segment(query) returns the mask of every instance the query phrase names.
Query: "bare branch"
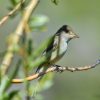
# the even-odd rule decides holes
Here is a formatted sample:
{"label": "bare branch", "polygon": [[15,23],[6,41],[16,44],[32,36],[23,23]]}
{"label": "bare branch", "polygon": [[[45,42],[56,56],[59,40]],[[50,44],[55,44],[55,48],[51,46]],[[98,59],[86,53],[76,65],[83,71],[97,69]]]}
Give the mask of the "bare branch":
{"label": "bare branch", "polygon": [[5,16],[0,20],[0,26],[1,26],[7,21],[9,17],[13,15],[19,8],[20,10],[21,5],[23,4],[25,0],[24,0],[20,2],[19,2],[12,11],[11,11]]}
{"label": "bare branch", "polygon": [[27,23],[29,19],[31,14],[32,14],[32,12],[35,8],[39,1],[40,0],[31,0],[29,4],[25,10],[22,18],[19,24],[18,25],[18,26],[13,37],[12,43],[8,46],[7,51],[4,57],[3,61],[1,65],[1,71],[2,73],[0,74],[4,75],[7,71],[12,61],[14,54],[13,49],[16,44],[18,44],[19,41],[21,37],[24,33],[23,32],[25,28],[25,26]]}
{"label": "bare branch", "polygon": [[81,71],[88,70],[94,68],[98,65],[100,64],[100,60],[98,60],[95,64],[82,67],[64,67],[57,65],[53,65],[46,70],[45,72],[37,73],[22,79],[14,79],[13,78],[12,83],[22,83],[26,80],[29,81],[39,78],[37,77],[41,77],[41,76],[50,72],[58,71],[62,72],[63,71],[68,71],[72,72],[77,71]]}

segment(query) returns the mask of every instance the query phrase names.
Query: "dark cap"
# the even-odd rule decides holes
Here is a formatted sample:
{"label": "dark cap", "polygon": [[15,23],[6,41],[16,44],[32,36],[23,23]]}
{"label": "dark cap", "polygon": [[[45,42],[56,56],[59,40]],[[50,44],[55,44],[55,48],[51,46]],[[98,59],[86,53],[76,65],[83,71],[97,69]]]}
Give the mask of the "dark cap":
{"label": "dark cap", "polygon": [[56,33],[61,33],[63,31],[67,33],[69,32],[68,25],[64,25],[55,33],[58,34]]}

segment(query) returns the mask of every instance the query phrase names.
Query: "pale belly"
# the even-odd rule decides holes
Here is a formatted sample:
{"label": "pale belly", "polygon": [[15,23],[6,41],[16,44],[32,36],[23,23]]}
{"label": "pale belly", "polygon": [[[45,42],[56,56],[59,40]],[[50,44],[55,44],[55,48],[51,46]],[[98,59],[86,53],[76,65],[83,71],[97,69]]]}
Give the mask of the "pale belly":
{"label": "pale belly", "polygon": [[50,63],[55,63],[63,57],[67,50],[67,43],[65,42],[60,46],[59,50],[54,50],[56,51],[52,52],[50,60]]}

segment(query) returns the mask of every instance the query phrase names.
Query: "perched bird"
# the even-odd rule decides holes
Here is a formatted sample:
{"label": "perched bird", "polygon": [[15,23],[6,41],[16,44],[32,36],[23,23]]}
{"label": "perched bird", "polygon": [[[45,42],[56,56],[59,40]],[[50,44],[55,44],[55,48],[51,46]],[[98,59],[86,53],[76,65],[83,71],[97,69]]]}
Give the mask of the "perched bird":
{"label": "perched bird", "polygon": [[49,58],[47,62],[42,64],[39,66],[38,67],[36,71],[36,73],[41,71],[40,70],[43,68],[46,70],[49,66],[50,68],[50,65],[54,64],[59,60],[60,60],[65,53],[66,53],[69,41],[72,39],[77,38],[79,38],[78,35],[75,34],[71,27],[67,25],[63,25],[54,35],[53,41],[52,41],[50,45],[48,45],[48,46],[44,51],[42,55],[42,56],[46,56],[49,52]]}

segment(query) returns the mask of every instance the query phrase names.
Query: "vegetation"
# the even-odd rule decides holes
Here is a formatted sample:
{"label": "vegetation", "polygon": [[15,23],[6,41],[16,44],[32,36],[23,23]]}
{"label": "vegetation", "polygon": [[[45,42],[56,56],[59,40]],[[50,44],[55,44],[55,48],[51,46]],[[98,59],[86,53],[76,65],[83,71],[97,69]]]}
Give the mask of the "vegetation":
{"label": "vegetation", "polygon": [[[37,47],[35,47],[35,42],[33,38],[33,34],[38,31],[38,32],[42,33],[43,32],[47,29],[47,23],[49,22],[49,18],[45,15],[38,14],[35,14],[35,9],[39,6],[40,0],[9,0],[10,5],[8,8],[9,12],[4,17],[0,18],[0,27],[4,27],[5,23],[6,25],[11,18],[11,21],[17,18],[18,20],[18,26],[17,24],[15,30],[7,35],[6,34],[7,42],[7,43],[5,51],[0,53],[1,62],[0,63],[0,100],[23,100],[21,99],[29,100],[33,99],[40,100],[44,99],[41,92],[49,88],[53,85],[53,79],[54,73],[50,73],[48,72],[56,71],[56,67],[54,65],[53,67],[48,69],[47,72],[43,73],[42,74],[45,74],[42,80],[38,82],[38,78],[41,74],[42,73],[34,74],[33,74],[35,71],[37,67],[38,66],[42,63],[47,61],[47,58],[45,57],[41,57],[41,55],[44,50],[52,41],[52,38],[54,37],[51,36],[45,40]],[[100,60],[98,60],[95,64],[87,66],[77,68],[69,67],[64,67],[60,66],[59,69],[65,71],[65,70],[72,71],[82,71],[88,69],[94,68],[96,65],[100,64]],[[23,83],[23,92],[18,89],[14,88],[15,89],[12,88],[13,82],[17,84],[18,83]],[[54,6],[53,4],[58,5],[59,1],[57,0],[51,0],[51,4]],[[17,79],[13,79],[17,77],[19,78]],[[37,80],[33,80],[35,79],[37,79]],[[34,81],[30,82],[32,80]],[[31,75],[32,73],[32,76],[29,75]]]}

